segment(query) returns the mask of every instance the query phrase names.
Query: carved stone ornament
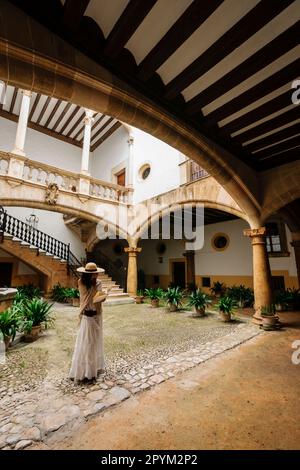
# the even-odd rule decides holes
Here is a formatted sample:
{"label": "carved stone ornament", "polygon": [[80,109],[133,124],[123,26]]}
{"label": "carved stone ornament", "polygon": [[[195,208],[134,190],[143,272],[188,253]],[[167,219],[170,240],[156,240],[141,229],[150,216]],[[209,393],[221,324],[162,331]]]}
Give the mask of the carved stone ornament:
{"label": "carved stone ornament", "polygon": [[46,202],[50,205],[55,205],[57,202],[58,197],[59,193],[59,189],[57,184],[55,183],[50,183],[47,188],[46,191],[45,198],[45,202]]}

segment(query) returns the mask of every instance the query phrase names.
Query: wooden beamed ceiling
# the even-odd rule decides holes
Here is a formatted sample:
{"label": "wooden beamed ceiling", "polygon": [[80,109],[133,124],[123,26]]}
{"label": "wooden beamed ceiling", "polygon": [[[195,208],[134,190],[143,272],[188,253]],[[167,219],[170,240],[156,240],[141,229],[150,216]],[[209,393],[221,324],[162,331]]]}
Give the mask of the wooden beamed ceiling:
{"label": "wooden beamed ceiling", "polygon": [[[292,103],[292,82],[299,77],[299,30],[300,0],[209,0],[113,0],[46,0],[42,2],[33,2],[29,0],[10,0],[48,28],[97,61],[149,98],[232,153],[258,171],[273,167],[299,158],[299,137],[300,107]],[[101,143],[104,136],[95,131],[97,142]],[[110,122],[111,128],[102,131],[107,135],[117,123]]]}
{"label": "wooden beamed ceiling", "polygon": [[[31,101],[29,114],[28,127],[48,135],[76,146],[81,147],[83,142],[83,138],[85,110],[81,107],[68,102],[51,98],[41,94],[33,93],[31,97]],[[121,126],[121,123],[114,118],[97,112],[94,117],[94,121],[91,131],[91,151],[95,150],[115,131]],[[13,121],[17,123],[20,110],[22,95],[21,90],[12,86],[8,86],[5,95],[5,100],[0,109],[0,116]]]}

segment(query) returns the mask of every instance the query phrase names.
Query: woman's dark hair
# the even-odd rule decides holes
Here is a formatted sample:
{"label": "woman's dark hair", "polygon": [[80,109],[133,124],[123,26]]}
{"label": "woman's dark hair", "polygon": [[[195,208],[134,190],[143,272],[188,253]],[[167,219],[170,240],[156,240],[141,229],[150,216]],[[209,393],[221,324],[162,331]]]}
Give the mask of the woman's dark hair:
{"label": "woman's dark hair", "polygon": [[92,274],[87,273],[83,273],[81,277],[81,281],[83,285],[87,287],[88,289],[96,285],[97,278],[93,278]]}

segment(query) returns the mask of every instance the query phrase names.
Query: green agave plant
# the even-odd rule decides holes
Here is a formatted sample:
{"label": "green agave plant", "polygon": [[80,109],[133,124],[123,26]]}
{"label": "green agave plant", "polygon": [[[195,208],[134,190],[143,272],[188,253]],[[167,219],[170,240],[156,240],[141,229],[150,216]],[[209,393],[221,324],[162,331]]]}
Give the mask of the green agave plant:
{"label": "green agave plant", "polygon": [[183,293],[180,287],[176,286],[178,287],[169,287],[163,296],[166,300],[169,305],[174,305],[178,307],[182,305],[182,301]]}
{"label": "green agave plant", "polygon": [[236,306],[236,302],[235,301],[232,297],[228,296],[223,296],[225,297],[221,297],[218,303],[216,304],[216,308],[220,311],[224,313],[230,314],[233,313],[234,310]]}
{"label": "green agave plant", "polygon": [[160,288],[148,288],[150,289],[145,289],[145,295],[151,299],[152,300],[156,300],[160,299],[163,295],[163,290]]}
{"label": "green agave plant", "polygon": [[188,298],[188,306],[190,306],[194,307],[198,309],[204,308],[211,303],[209,296],[202,291],[198,287],[198,289],[190,294]]}
{"label": "green agave plant", "polygon": [[42,299],[35,298],[23,304],[21,308],[20,307],[22,318],[22,330],[28,333],[30,333],[33,327],[43,324],[47,327],[47,326],[53,322],[53,319],[50,314],[51,309],[53,305]]}
{"label": "green agave plant", "polygon": [[70,296],[70,289],[65,287],[62,287],[59,283],[52,287],[51,294],[50,294],[52,299],[57,302],[63,303],[67,301],[67,300]]}
{"label": "green agave plant", "polygon": [[13,307],[1,312],[0,315],[0,332],[3,339],[10,337],[14,339],[19,327],[20,323],[20,314],[17,308]]}
{"label": "green agave plant", "polygon": [[41,290],[40,288],[35,286],[32,284],[28,284],[24,285],[17,287],[18,294],[22,295],[23,296],[28,299],[39,298],[41,298],[42,294]]}

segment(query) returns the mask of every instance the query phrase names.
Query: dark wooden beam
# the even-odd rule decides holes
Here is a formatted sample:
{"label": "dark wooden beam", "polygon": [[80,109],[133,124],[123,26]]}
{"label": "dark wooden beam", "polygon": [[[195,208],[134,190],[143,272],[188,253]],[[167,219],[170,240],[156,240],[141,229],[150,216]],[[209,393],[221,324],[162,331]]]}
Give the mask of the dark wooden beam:
{"label": "dark wooden beam", "polygon": [[85,111],[82,111],[82,114],[81,112],[78,118],[73,125],[69,131],[68,130],[67,136],[70,137],[71,135],[81,122],[83,122],[83,120],[85,116]]}
{"label": "dark wooden beam", "polygon": [[97,131],[91,138],[91,142],[95,140],[98,136],[98,135],[102,133],[103,131],[114,119],[113,117],[110,117]]}
{"label": "dark wooden beam", "polygon": [[30,112],[29,115],[29,116],[28,120],[31,121],[36,109],[41,97],[41,95],[39,92],[36,96]]}
{"label": "dark wooden beam", "polygon": [[275,144],[276,142],[280,142],[281,140],[295,136],[300,133],[300,123],[295,124],[288,127],[256,141],[245,146],[245,147],[248,151],[253,152],[269,145]]}
{"label": "dark wooden beam", "polygon": [[72,31],[76,31],[77,30],[83,16],[90,1],[91,0],[66,0],[64,6],[63,23],[64,27]]}
{"label": "dark wooden beam", "polygon": [[48,127],[54,116],[59,107],[62,102],[62,100],[57,100],[57,101],[47,120],[44,126],[47,127]]}
{"label": "dark wooden beam", "polygon": [[18,92],[18,88],[16,87],[15,86],[14,90],[10,106],[9,111],[11,113],[13,113],[13,111],[15,104]]}
{"label": "dark wooden beam", "polygon": [[203,2],[203,0],[194,0],[192,4],[188,7],[180,17],[156,45],[148,54],[139,65],[138,77],[143,80],[149,79],[154,73],[185,41],[195,30],[201,26],[205,21],[218,7],[224,0],[211,0],[208,2]]}
{"label": "dark wooden beam", "polygon": [[[85,125],[81,126],[83,127],[80,127],[79,131],[77,132],[73,138],[73,139],[77,140],[77,138],[78,138],[80,134],[84,132]],[[81,143],[81,138],[80,141]],[[83,141],[83,138],[82,139]]]}
{"label": "dark wooden beam", "polygon": [[[28,121],[28,127],[42,133],[54,138],[60,140],[69,144],[75,145],[77,147],[81,147],[80,143],[71,139],[52,130],[43,126],[37,124],[31,121]],[[8,119],[14,122],[18,122],[18,116],[16,115],[3,110],[0,110],[0,116],[6,119]]]}
{"label": "dark wooden beam", "polygon": [[57,119],[52,128],[53,131],[56,131],[57,128],[66,114],[70,108],[72,104],[72,103],[69,102],[68,104],[67,102],[64,108]]}
{"label": "dark wooden beam", "polygon": [[52,97],[47,97],[47,98],[38,117],[37,121],[36,119],[36,124],[39,125],[43,117],[46,110],[49,105],[51,98]]}
{"label": "dark wooden beam", "polygon": [[232,137],[233,141],[239,143],[243,143],[255,138],[268,132],[272,130],[294,121],[300,118],[300,106],[294,106],[290,110],[283,113],[269,120],[236,136]]}
{"label": "dark wooden beam", "polygon": [[244,43],[260,29],[269,22],[295,0],[274,1],[270,6],[270,0],[262,0],[242,18],[194,61],[187,67],[167,85],[166,90],[165,97],[169,99],[173,98],[197,79],[205,73],[233,51]]}
{"label": "dark wooden beam", "polygon": [[221,127],[219,132],[221,135],[230,134],[249,125],[254,123],[259,120],[264,118],[271,114],[280,110],[290,105],[291,103],[291,90],[287,90],[287,91],[277,97],[258,107],[246,113],[230,122],[224,126]]}
{"label": "dark wooden beam", "polygon": [[69,117],[66,121],[62,127],[60,131],[61,134],[63,134],[63,133],[73,119],[80,109],[80,106],[77,105],[72,112]]}
{"label": "dark wooden beam", "polygon": [[93,146],[92,145],[91,151],[93,151],[108,138],[119,128],[120,128],[122,124],[120,122],[116,122],[101,138],[97,140]]}
{"label": "dark wooden beam", "polygon": [[300,135],[297,135],[297,136],[273,146],[259,151],[252,155],[256,158],[258,159],[262,159],[274,156],[282,152],[284,152],[294,148],[300,145]]}
{"label": "dark wooden beam", "polygon": [[261,171],[267,170],[290,162],[295,161],[299,159],[300,146],[295,147],[295,148],[281,152],[274,156],[265,158],[260,161],[260,167]]}
{"label": "dark wooden beam", "polygon": [[130,38],[158,0],[130,0],[128,4],[114,26],[107,38],[103,52],[111,58],[115,58],[121,51]]}
{"label": "dark wooden beam", "polygon": [[235,113],[279,88],[284,85],[292,82],[297,75],[300,68],[300,59],[298,59],[293,62],[274,74],[239,95],[205,116],[205,123],[208,127]]}

